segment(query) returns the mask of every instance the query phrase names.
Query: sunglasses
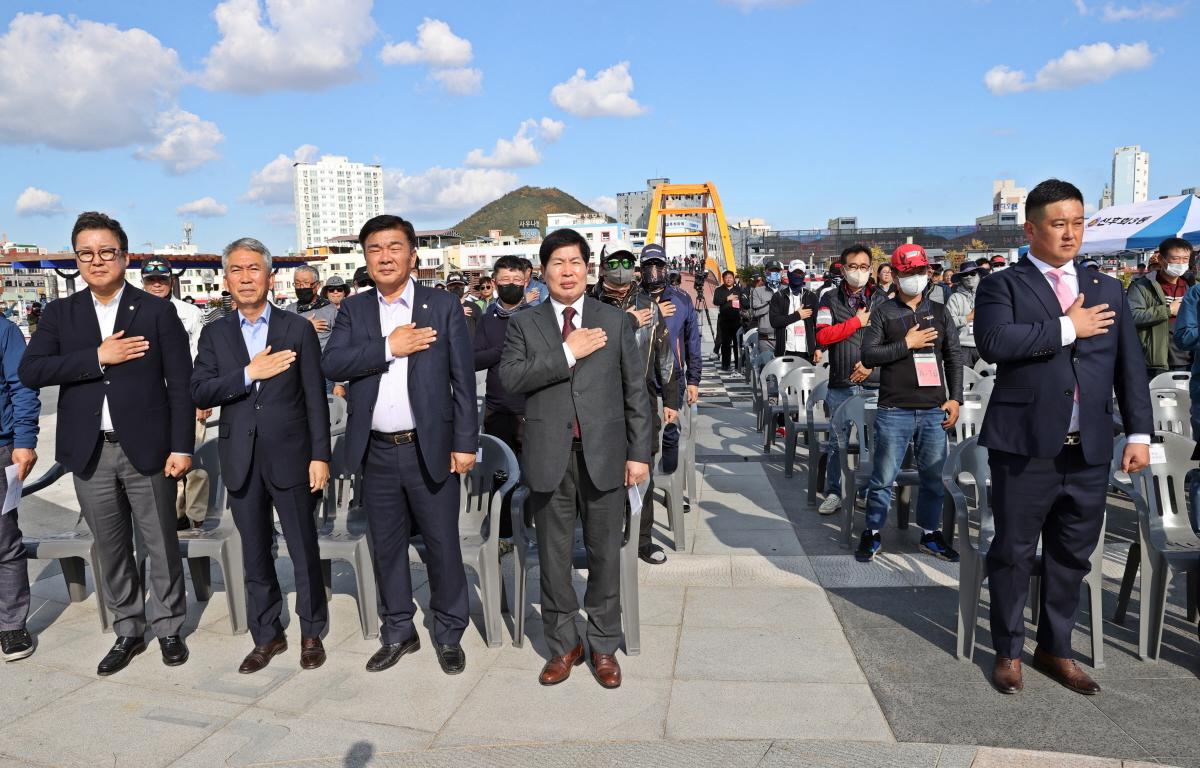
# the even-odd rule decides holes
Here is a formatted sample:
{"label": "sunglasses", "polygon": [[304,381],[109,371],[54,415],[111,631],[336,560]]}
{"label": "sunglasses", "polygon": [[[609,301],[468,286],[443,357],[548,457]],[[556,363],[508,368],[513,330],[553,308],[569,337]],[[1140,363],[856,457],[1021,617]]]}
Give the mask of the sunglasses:
{"label": "sunglasses", "polygon": [[607,269],[630,268],[634,267],[634,260],[631,258],[610,258],[605,261],[605,265]]}
{"label": "sunglasses", "polygon": [[154,264],[144,266],[142,272],[143,276],[170,277],[171,275],[171,269],[169,265],[165,264]]}

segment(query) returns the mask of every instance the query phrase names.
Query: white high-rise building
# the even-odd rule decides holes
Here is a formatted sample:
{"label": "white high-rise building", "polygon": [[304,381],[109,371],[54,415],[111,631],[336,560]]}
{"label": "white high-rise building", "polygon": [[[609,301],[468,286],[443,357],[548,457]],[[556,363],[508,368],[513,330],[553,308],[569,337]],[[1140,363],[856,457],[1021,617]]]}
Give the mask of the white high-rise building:
{"label": "white high-rise building", "polygon": [[1015,180],[1009,179],[993,180],[992,213],[982,217],[977,217],[976,222],[978,226],[993,225],[1023,225],[1025,221],[1025,205],[1028,191],[1024,188],[1016,186]]}
{"label": "white high-rise building", "polygon": [[294,200],[296,219],[298,250],[302,252],[308,248],[327,244],[335,237],[357,234],[362,225],[369,219],[383,213],[384,207],[382,168],[378,165],[349,162],[347,157],[327,155],[314,163],[294,163]]}
{"label": "white high-rise building", "polygon": [[1114,152],[1112,170],[1112,201],[1115,206],[1146,201],[1149,196],[1149,153],[1142,151],[1140,145],[1118,147]]}

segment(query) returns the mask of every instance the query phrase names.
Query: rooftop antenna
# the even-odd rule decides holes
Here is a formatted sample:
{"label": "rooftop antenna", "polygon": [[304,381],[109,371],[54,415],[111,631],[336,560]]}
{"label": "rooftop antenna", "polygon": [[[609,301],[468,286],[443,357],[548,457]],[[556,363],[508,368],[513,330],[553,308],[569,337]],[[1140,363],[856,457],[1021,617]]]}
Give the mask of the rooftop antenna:
{"label": "rooftop antenna", "polygon": [[185,246],[190,245],[192,241],[191,238],[193,229],[193,225],[190,221],[183,224],[183,230],[184,234],[183,243]]}

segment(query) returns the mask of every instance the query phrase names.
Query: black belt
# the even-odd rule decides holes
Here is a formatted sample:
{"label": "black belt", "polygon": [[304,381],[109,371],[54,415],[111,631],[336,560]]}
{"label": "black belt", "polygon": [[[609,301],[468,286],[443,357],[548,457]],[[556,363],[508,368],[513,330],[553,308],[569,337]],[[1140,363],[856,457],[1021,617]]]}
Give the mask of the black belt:
{"label": "black belt", "polygon": [[395,432],[383,432],[372,430],[371,435],[374,439],[394,445],[400,445],[412,443],[416,441],[417,435],[415,430],[406,430]]}
{"label": "black belt", "polygon": [[101,438],[104,442],[116,444],[119,443],[116,432],[114,431],[101,431]]}
{"label": "black belt", "polygon": [[1064,445],[1069,446],[1076,446],[1081,445],[1081,436],[1079,432],[1071,432],[1066,435],[1064,441]]}

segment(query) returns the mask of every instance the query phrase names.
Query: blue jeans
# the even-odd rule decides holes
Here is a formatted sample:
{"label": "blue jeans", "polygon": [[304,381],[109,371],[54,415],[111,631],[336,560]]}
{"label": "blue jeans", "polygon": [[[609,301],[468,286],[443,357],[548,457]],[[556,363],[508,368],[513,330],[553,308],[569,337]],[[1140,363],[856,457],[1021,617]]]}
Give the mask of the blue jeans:
{"label": "blue jeans", "polygon": [[900,471],[909,443],[913,444],[920,479],[916,515],[918,525],[927,530],[940,530],[944,489],[941,476],[947,453],[947,435],[941,424],[947,415],[939,408],[923,409],[889,408],[879,407],[875,422],[875,441],[872,454],[873,470],[867,491],[866,521],[869,529],[882,529],[892,502],[893,485]]}
{"label": "blue jeans", "polygon": [[[824,492],[827,496],[833,493],[841,497],[842,489],[842,480],[840,464],[840,453],[838,449],[837,442],[831,433],[826,452],[827,458],[826,478]],[[852,397],[863,393],[863,388],[859,384],[846,387],[830,387],[825,401],[826,407],[831,417],[837,407]]]}

